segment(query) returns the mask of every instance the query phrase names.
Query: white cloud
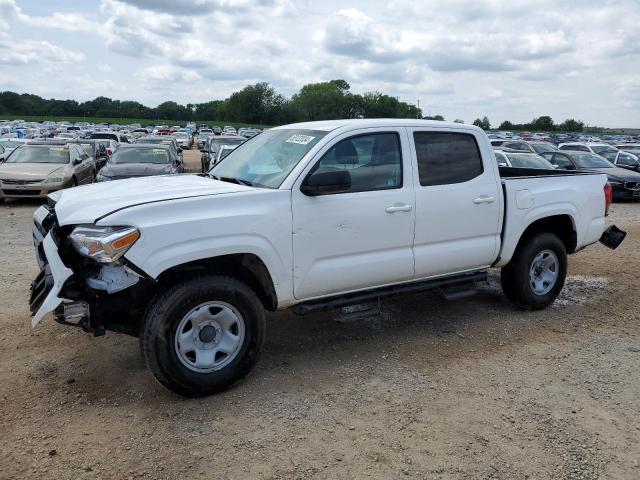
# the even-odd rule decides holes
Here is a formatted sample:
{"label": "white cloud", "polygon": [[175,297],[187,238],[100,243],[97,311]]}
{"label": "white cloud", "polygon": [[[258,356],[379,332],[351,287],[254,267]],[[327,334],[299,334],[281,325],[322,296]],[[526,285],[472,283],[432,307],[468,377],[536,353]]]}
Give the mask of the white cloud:
{"label": "white cloud", "polygon": [[66,49],[46,41],[36,41],[28,40],[23,42],[17,43],[0,42],[0,64],[9,65],[24,65],[38,63],[47,63],[52,64],[81,62],[86,57],[84,53]]}
{"label": "white cloud", "polygon": [[354,91],[377,90],[413,103],[420,98],[428,113],[470,119],[487,114],[496,123],[505,119],[524,121],[547,113],[560,121],[569,116],[580,118],[591,124],[637,124],[638,86],[634,79],[640,78],[640,11],[637,0],[521,0],[513,3],[500,0],[443,0],[423,2],[412,0],[356,0],[347,4],[339,0],[312,2],[308,0],[68,0],[38,8],[18,0],[0,0],[0,60],[3,78],[20,79],[16,87],[6,82],[5,87],[40,93],[85,98],[91,95],[119,96],[144,102],[175,100],[183,103],[222,98],[251,82],[267,81],[289,96],[306,83],[339,78],[347,79]]}

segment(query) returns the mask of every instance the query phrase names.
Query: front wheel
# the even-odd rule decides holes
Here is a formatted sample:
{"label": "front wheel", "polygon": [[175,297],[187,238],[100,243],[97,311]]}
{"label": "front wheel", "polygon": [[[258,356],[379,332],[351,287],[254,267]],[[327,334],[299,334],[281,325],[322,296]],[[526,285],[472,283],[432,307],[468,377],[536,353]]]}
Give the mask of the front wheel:
{"label": "front wheel", "polygon": [[564,244],[556,235],[549,233],[541,233],[528,238],[523,245],[519,246],[509,264],[502,268],[501,277],[502,289],[506,296],[513,304],[522,309],[533,310],[543,309],[549,305],[556,299],[563,287],[565,281],[567,269],[567,254]]}
{"label": "front wheel", "polygon": [[140,337],[141,349],[147,365],[159,383],[178,394],[193,397],[204,396],[220,392],[247,375],[258,360],[264,342],[266,326],[264,310],[256,294],[243,283],[233,278],[221,276],[204,276],[178,284],[163,294],[157,297],[145,316]]}

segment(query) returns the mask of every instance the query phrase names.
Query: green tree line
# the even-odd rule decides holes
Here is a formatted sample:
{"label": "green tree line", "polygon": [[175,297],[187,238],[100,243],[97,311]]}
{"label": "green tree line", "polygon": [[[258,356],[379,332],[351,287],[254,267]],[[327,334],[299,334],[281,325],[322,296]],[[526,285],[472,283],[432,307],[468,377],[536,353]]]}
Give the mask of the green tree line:
{"label": "green tree line", "polygon": [[172,101],[165,101],[153,109],[138,102],[115,100],[102,96],[86,102],[71,100],[46,99],[32,94],[20,94],[9,91],[0,92],[0,115],[10,115],[67,117],[129,118],[190,121],[207,120],[237,122],[251,124],[274,125],[304,121],[344,118],[374,118],[378,117],[419,118],[422,114],[419,108],[400,101],[394,97],[378,92],[368,92],[361,95],[350,92],[350,85],[343,79],[304,85],[299,91],[289,99],[277,92],[272,86],[265,82],[249,85],[222,100],[215,100],[203,103],[182,105]]}

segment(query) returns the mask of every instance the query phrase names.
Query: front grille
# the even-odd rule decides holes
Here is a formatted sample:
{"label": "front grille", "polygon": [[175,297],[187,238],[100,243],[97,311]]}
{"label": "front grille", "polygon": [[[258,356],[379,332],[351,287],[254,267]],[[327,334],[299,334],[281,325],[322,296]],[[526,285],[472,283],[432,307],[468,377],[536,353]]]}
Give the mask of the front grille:
{"label": "front grille", "polygon": [[625,184],[624,185],[626,189],[633,190],[639,190],[640,188],[640,182],[632,181],[630,182],[625,182]]}
{"label": "front grille", "polygon": [[40,194],[40,190],[22,190],[6,189],[2,189],[3,194],[9,196],[35,196]]}
{"label": "front grille", "polygon": [[54,279],[48,264],[45,265],[31,285],[30,300],[29,299],[30,311],[34,314],[38,311],[44,302],[47,296],[54,286]]}
{"label": "front grille", "polygon": [[0,182],[7,185],[28,185],[40,183],[44,181],[44,179],[25,180],[5,179],[0,179]]}

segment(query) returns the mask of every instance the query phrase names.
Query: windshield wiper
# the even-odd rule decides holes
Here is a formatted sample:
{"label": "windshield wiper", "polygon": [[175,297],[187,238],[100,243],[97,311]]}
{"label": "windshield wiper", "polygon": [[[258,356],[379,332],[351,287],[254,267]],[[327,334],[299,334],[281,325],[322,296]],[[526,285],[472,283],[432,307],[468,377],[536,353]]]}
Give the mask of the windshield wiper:
{"label": "windshield wiper", "polygon": [[230,183],[234,183],[247,186],[253,186],[253,183],[249,181],[242,179],[234,177],[222,177],[224,176],[219,177],[211,176],[222,181]]}

